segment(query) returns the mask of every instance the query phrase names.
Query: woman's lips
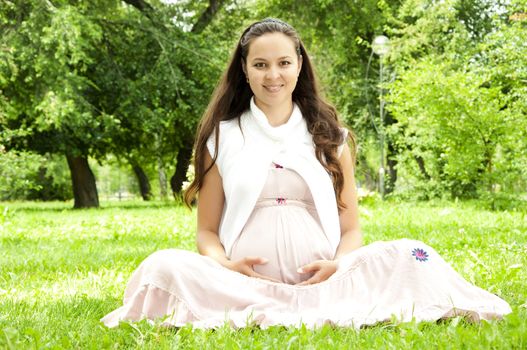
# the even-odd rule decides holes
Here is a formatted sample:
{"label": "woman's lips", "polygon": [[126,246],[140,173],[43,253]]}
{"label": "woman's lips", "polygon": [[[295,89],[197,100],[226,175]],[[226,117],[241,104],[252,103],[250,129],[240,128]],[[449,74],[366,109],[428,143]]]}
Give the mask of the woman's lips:
{"label": "woman's lips", "polygon": [[283,86],[283,84],[279,84],[281,85],[264,85],[264,88],[268,91],[272,93],[275,93],[280,91]]}

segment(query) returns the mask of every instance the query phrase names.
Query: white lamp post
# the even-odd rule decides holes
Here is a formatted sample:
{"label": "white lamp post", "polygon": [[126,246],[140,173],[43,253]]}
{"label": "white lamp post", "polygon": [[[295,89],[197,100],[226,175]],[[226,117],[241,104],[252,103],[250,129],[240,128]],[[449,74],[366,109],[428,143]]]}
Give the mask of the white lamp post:
{"label": "white lamp post", "polygon": [[383,56],[389,53],[390,47],[390,42],[387,36],[380,35],[380,36],[375,37],[372,43],[372,48],[373,52],[379,56],[380,62],[380,69],[379,73],[380,77],[380,126],[379,130],[380,146],[380,157],[379,180],[379,190],[382,198],[384,199],[385,191],[384,180],[385,176],[384,159],[385,158],[384,153],[385,133],[384,132],[384,106],[385,104],[382,83],[383,85]]}

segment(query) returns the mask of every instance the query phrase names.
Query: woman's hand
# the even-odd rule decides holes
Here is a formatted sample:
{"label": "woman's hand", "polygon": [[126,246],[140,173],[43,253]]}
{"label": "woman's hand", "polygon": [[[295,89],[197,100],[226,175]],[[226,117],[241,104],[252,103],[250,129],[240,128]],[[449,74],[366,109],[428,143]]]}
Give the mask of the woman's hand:
{"label": "woman's hand", "polygon": [[302,274],[303,273],[315,273],[312,277],[307,280],[297,284],[300,286],[314,284],[322,282],[326,280],[336,272],[338,268],[338,262],[334,260],[318,260],[297,269],[297,272]]}
{"label": "woman's hand", "polygon": [[265,258],[252,256],[249,256],[236,261],[229,260],[223,265],[231,270],[232,270],[240,273],[250,277],[254,277],[275,282],[281,283],[281,281],[258,273],[254,271],[253,266],[256,265],[262,265],[267,263],[269,261]]}

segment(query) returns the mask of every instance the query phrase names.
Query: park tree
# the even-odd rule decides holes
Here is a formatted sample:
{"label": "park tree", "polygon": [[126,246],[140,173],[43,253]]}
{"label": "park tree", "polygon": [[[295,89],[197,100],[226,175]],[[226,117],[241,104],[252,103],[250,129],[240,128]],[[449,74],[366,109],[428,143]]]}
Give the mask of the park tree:
{"label": "park tree", "polygon": [[117,121],[110,115],[96,112],[83,93],[91,82],[83,75],[94,61],[94,52],[102,37],[99,27],[82,14],[81,8],[63,4],[56,6],[52,2],[29,1],[6,1],[1,4],[2,28],[2,37],[0,67],[0,89],[2,97],[1,120],[2,141],[9,148],[30,150],[42,153],[61,153],[66,156],[71,172],[76,207],[87,206],[98,206],[98,199],[94,176],[89,167],[87,156],[94,153],[103,153],[105,144],[109,143],[109,131],[117,126]]}
{"label": "park tree", "polygon": [[[194,133],[200,116],[205,107],[214,83],[221,71],[222,62],[221,45],[211,45],[204,32],[221,10],[225,1],[213,0],[207,2],[181,1],[172,5],[165,4],[162,11],[147,2],[130,1],[142,14],[147,23],[142,23],[143,33],[147,28],[145,40],[149,42],[142,53],[147,60],[157,56],[155,66],[146,74],[140,74],[132,79],[134,83],[142,86],[134,91],[143,91],[143,96],[127,96],[127,101],[121,104],[128,115],[136,114],[136,133],[142,134],[142,142],[138,142],[133,150],[125,153],[136,173],[140,172],[138,158],[143,160],[154,157],[153,161],[157,164],[161,183],[166,183],[166,176],[163,163],[176,161],[175,171],[169,180],[173,194],[177,196],[181,190],[191,159]],[[151,115],[150,117],[137,119],[137,110]],[[144,104],[144,91],[150,91],[149,103]],[[125,58],[124,66],[130,61]],[[137,40],[131,39],[132,46]],[[146,178],[142,175],[137,178]]]}
{"label": "park tree", "polygon": [[[495,3],[491,6],[485,1],[473,1],[470,7],[466,1],[455,1],[432,4],[426,1],[409,1],[398,15],[399,19],[407,19],[392,29],[394,36],[398,38],[396,48],[391,58],[397,71],[397,79],[390,87],[391,94],[389,107],[397,121],[391,129],[392,136],[401,150],[400,155],[401,167],[407,175],[407,183],[423,197],[440,196],[446,191],[453,197],[494,197],[499,189],[513,193],[524,183],[525,173],[518,164],[525,164],[525,131],[527,127],[525,120],[525,73],[523,69],[527,52],[522,40],[527,33],[524,22],[510,20],[511,9]],[[482,8],[488,11],[487,16],[479,13]]]}
{"label": "park tree", "polygon": [[[94,177],[88,163],[88,157],[101,160],[107,154],[112,153],[130,162],[136,173],[141,173],[140,161],[149,161],[154,157],[162,162],[179,150],[180,158],[191,150],[192,134],[210,89],[210,77],[218,70],[214,63],[203,61],[203,57],[208,58],[212,50],[204,45],[199,35],[221,7],[223,1],[200,2],[194,27],[187,31],[184,22],[178,21],[178,6],[155,1],[35,1],[5,1],[0,4],[0,127],[0,139],[7,149],[24,150],[65,155],[70,169],[76,207],[98,207],[98,196]],[[178,166],[188,167],[183,160]]]}

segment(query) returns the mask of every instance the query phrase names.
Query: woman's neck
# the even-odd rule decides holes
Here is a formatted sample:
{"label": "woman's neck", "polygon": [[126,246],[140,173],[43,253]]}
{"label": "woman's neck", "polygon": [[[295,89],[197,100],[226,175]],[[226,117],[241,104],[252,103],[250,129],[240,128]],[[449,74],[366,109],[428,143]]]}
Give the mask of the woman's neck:
{"label": "woman's neck", "polygon": [[289,103],[283,103],[279,105],[268,105],[263,103],[257,99],[255,99],[255,103],[258,108],[264,113],[268,121],[271,126],[276,127],[285,124],[289,119],[292,113],[293,109],[293,104],[291,100]]}

